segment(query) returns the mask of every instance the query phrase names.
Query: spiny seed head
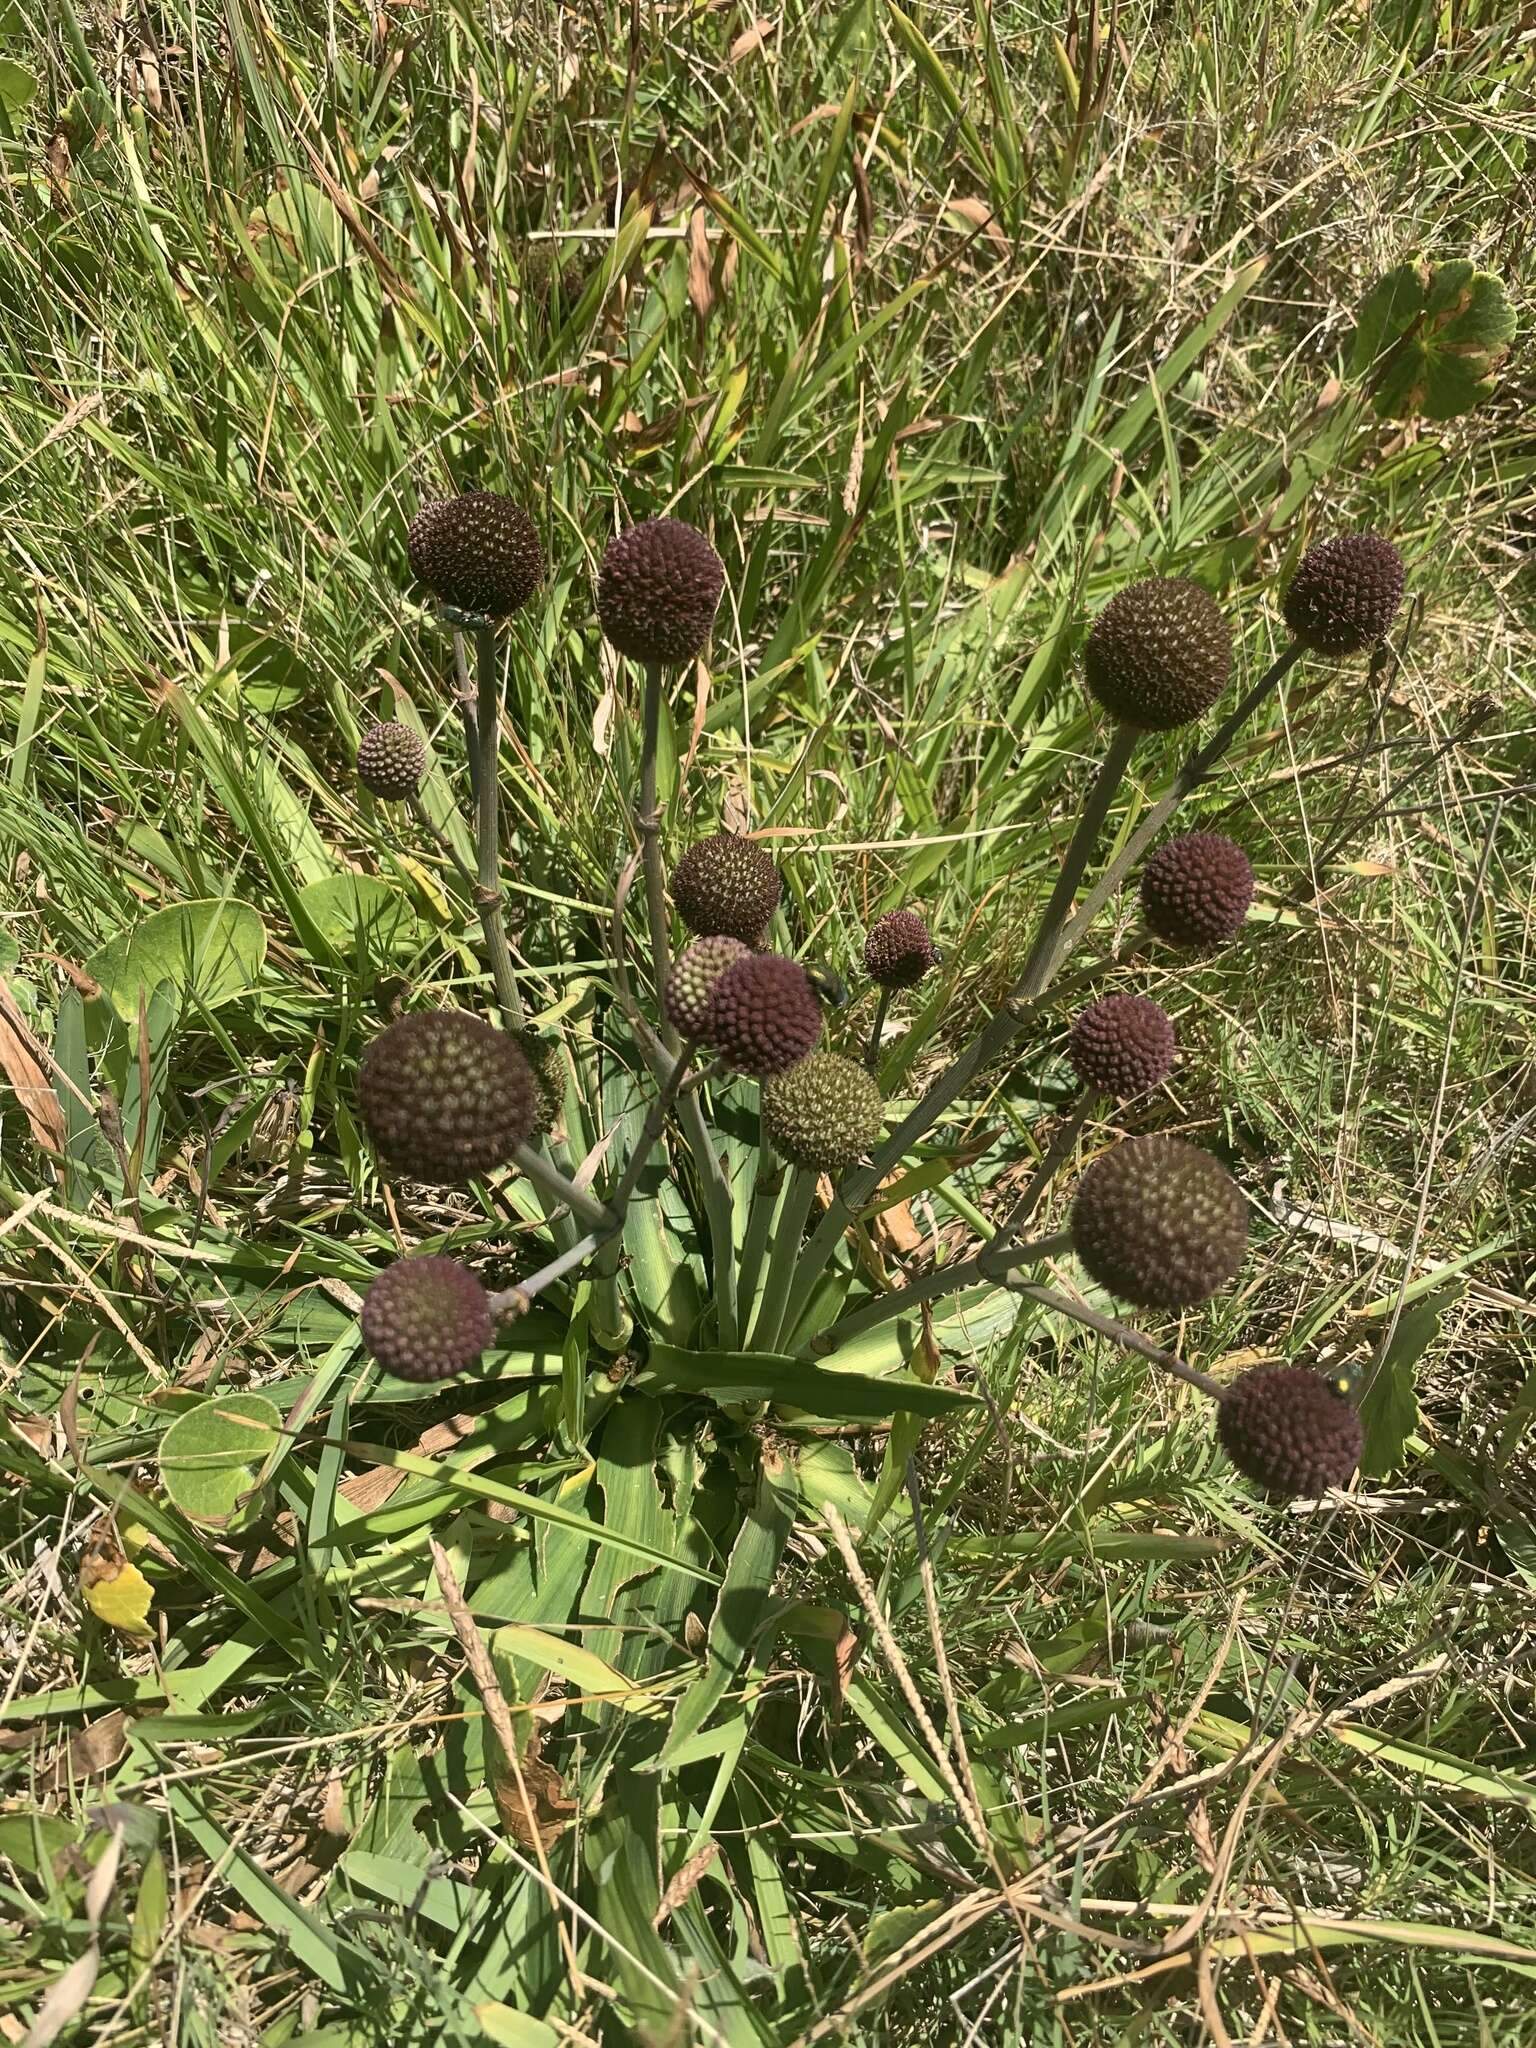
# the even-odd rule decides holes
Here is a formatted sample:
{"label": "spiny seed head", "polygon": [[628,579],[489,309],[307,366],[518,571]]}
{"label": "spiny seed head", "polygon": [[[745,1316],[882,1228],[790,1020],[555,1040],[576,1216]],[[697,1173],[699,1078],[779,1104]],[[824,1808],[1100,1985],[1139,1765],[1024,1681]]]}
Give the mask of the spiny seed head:
{"label": "spiny seed head", "polygon": [[563,309],[568,312],[576,305],[595,266],[580,247],[570,254],[571,244],[545,239],[525,243],[518,259],[522,284],[541,303],[558,296]]}
{"label": "spiny seed head", "polygon": [[1246,1254],[1247,1212],[1241,1193],[1225,1168],[1209,1154],[1173,1136],[1151,1134],[1115,1144],[1091,1164],[1078,1184],[1070,1219],[1074,1250],[1092,1277],[1115,1296],[1144,1307],[1177,1310],[1188,1309],[1216,1293],[1236,1275]]}
{"label": "spiny seed head", "polygon": [[606,549],[598,576],[598,611],[604,635],[619,652],[641,662],[674,665],[692,660],[706,646],[724,584],[724,565],[705,536],[689,524],[669,517],[646,521],[616,536]]}
{"label": "spiny seed head", "polygon": [[1089,1004],[1077,1017],[1069,1034],[1068,1052],[1073,1068],[1084,1085],[1122,1097],[1136,1096],[1157,1086],[1172,1069],[1176,1041],[1173,1024],[1161,1006],[1147,997],[1116,993]]}
{"label": "spiny seed head", "polygon": [[822,1014],[810,980],[798,962],[779,955],[751,954],[726,968],[715,983],[707,1010],[705,1037],[713,1049],[740,1071],[762,1077],[782,1073],[815,1049],[822,1032]]}
{"label": "spiny seed head", "polygon": [[1087,640],[1084,658],[1086,683],[1091,694],[1112,717],[1148,731],[1170,730],[1197,720],[1224,691],[1230,672],[1232,653],[1231,633],[1225,617],[1207,592],[1188,579],[1150,577],[1124,587],[1098,614]]}
{"label": "spiny seed head", "polygon": [[506,1164],[535,1130],[541,1109],[537,1080],[514,1038],[459,1010],[411,1013],[392,1022],[367,1049],[359,1069],[359,1103],[365,1128],[390,1165],[399,1172],[423,1180],[455,1185]]}
{"label": "spiny seed head", "polygon": [[1250,1368],[1238,1377],[1219,1404],[1217,1422],[1219,1441],[1238,1471],[1273,1498],[1317,1498],[1332,1487],[1345,1487],[1359,1463],[1364,1438],[1356,1408],[1321,1375],[1305,1367],[1273,1365]]}
{"label": "spiny seed head", "polygon": [[672,875],[672,896],[684,924],[698,937],[730,935],[750,947],[759,943],[781,900],[783,879],[768,853],[758,844],[733,833],[722,832],[699,841],[685,852]]}
{"label": "spiny seed head", "polygon": [[1402,603],[1405,571],[1400,553],[1388,540],[1372,534],[1347,534],[1324,539],[1306,552],[1296,570],[1282,600],[1284,617],[1293,635],[1311,650],[1325,655],[1346,656],[1373,646],[1385,636]]}
{"label": "spiny seed head", "polygon": [[443,1255],[429,1254],[404,1258],[384,1269],[369,1286],[361,1310],[361,1332],[365,1346],[387,1371],[412,1382],[435,1382],[470,1369],[493,1342],[494,1330],[486,1291],[476,1277],[457,1261]]}
{"label": "spiny seed head", "polygon": [[413,572],[443,604],[462,614],[499,617],[515,613],[527,602],[543,577],[547,561],[534,521],[516,502],[501,494],[478,490],[424,504],[409,528],[408,551]]}
{"label": "spiny seed head", "polygon": [[1254,895],[1254,876],[1248,857],[1232,840],[1214,833],[1190,832],[1165,841],[1148,860],[1141,880],[1141,907],[1148,926],[1159,936],[1177,945],[1200,948],[1221,944],[1235,935],[1245,920]]}
{"label": "spiny seed head", "polygon": [[669,973],[664,992],[664,1007],[669,1021],[682,1036],[695,1040],[703,1036],[706,1028],[709,1002],[716,983],[726,969],[749,954],[749,947],[740,940],[724,933],[699,939],[675,959]]}
{"label": "spiny seed head", "polygon": [[877,984],[889,990],[915,987],[937,962],[938,956],[926,921],[912,909],[898,909],[878,918],[866,935],[864,958],[866,970]]}
{"label": "spiny seed head", "polygon": [[376,797],[385,801],[403,801],[417,794],[425,773],[426,749],[421,736],[401,722],[376,722],[362,735],[357,754],[357,773],[359,782]]}
{"label": "spiny seed head", "polygon": [[777,1151],[794,1165],[832,1174],[841,1170],[875,1147],[883,1124],[883,1099],[874,1080],[861,1065],[831,1052],[815,1052],[761,1086],[761,1112],[764,1129]]}

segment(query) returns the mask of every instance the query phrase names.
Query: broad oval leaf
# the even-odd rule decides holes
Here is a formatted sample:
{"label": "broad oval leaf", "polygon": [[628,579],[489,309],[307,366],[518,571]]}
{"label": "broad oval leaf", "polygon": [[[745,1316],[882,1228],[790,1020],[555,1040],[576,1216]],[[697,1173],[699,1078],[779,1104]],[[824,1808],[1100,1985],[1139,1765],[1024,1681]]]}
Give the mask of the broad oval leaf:
{"label": "broad oval leaf", "polygon": [[355,955],[360,944],[367,954],[377,957],[414,942],[419,928],[408,901],[398,889],[375,877],[344,872],[310,884],[299,891],[301,903],[321,932],[345,959]]}
{"label": "broad oval leaf", "polygon": [[1495,373],[1508,352],[1516,331],[1516,316],[1499,278],[1463,259],[1437,264],[1416,257],[1392,269],[1362,304],[1350,348],[1351,373],[1373,380],[1372,402],[1377,413],[1388,418],[1446,420],[1465,414],[1493,392]]}
{"label": "broad oval leaf", "polygon": [[187,1001],[212,1010],[250,992],[257,985],[266,953],[267,932],[259,912],[250,904],[234,899],[208,899],[185,903],[151,915],[132,930],[117,934],[85,966],[124,1021],[136,1021],[141,995],[147,1000],[157,986],[169,983]]}
{"label": "broad oval leaf", "polygon": [[247,1503],[269,1454],[278,1446],[282,1416],[274,1403],[259,1393],[237,1392],[213,1395],[173,1421],[161,1441],[158,1463],[161,1480],[170,1499],[189,1521],[226,1528]]}

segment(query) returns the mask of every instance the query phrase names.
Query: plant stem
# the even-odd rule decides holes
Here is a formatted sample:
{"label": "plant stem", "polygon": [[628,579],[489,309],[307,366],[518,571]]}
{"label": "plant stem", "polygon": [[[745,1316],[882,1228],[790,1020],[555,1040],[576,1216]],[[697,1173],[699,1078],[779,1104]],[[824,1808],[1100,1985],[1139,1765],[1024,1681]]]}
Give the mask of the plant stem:
{"label": "plant stem", "polygon": [[1085,871],[1141,733],[1136,728],[1120,722],[1112,732],[1106,752],[1088,795],[1020,978],[1013,991],[1014,999],[1036,997],[1048,980],[1057,945]]}
{"label": "plant stem", "polygon": [[[661,818],[657,790],[657,761],[662,700],[662,672],[659,663],[645,663],[640,790],[636,821],[641,841],[655,991],[660,1003],[670,967],[670,933],[661,850]],[[677,1052],[678,1035],[663,1014],[662,1038],[669,1051]]]}
{"label": "plant stem", "polygon": [[491,1316],[496,1320],[524,1315],[544,1290],[580,1264],[603,1245],[606,1239],[617,1226],[611,1222],[603,1228],[590,1231],[569,1248],[519,1284],[492,1294],[488,1297]]}
{"label": "plant stem", "polygon": [[702,1111],[699,1094],[690,1091],[681,1096],[677,1106],[678,1115],[699,1175],[710,1238],[717,1317],[717,1335],[721,1349],[736,1350],[739,1340],[737,1313],[733,1202],[730,1187]]}
{"label": "plant stem", "polygon": [[[1294,641],[1282,652],[1202,747],[1186,760],[1162,799],[1155,804],[1071,918],[1066,920],[1064,883],[1079,847],[1079,827],[1023,974],[988,1024],[931,1085],[924,1097],[872,1157],[871,1164],[847,1177],[808,1245],[796,1283],[800,1310],[853,1216],[892,1168],[1028,1022],[1052,979],[1088,934],[1097,915],[1180,803],[1205,779],[1255,709],[1305,651]],[[1109,799],[1102,768],[1089,802],[1102,795],[1106,810]],[[1083,848],[1078,879],[1089,849]],[[1124,740],[1123,726],[1112,745]]]}
{"label": "plant stem", "polygon": [[1070,1115],[1054,1135],[1014,1207],[978,1255],[978,1261],[984,1270],[994,1268],[999,1255],[1005,1252],[1031,1219],[1062,1165],[1073,1154],[1083,1125],[1098,1100],[1098,1091],[1089,1087],[1083,1092]]}
{"label": "plant stem", "polygon": [[788,1169],[775,1159],[768,1141],[759,1126],[756,1176],[743,1243],[737,1266],[740,1313],[744,1330],[751,1333],[757,1321],[763,1288],[764,1260],[775,1215],[789,1179]]}
{"label": "plant stem", "polygon": [[611,1220],[610,1211],[604,1204],[561,1172],[540,1152],[527,1144],[519,1147],[514,1156],[516,1164],[539,1192],[567,1206],[574,1215],[591,1228],[604,1228]]}
{"label": "plant stem", "polygon": [[620,1218],[645,1165],[660,1138],[666,1119],[678,1097],[687,1071],[698,1049],[698,1040],[688,1039],[683,1042],[670,1072],[651,1105],[635,1145],[618,1181],[608,1196],[609,1211]]}
{"label": "plant stem", "polygon": [[465,636],[462,629],[456,627],[453,632],[453,647],[456,681],[455,701],[464,731],[472,803],[477,804],[480,781],[480,746],[475,683],[470,674]]}
{"label": "plant stem", "polygon": [[409,807],[418,824],[451,865],[466,888],[473,892],[476,886],[476,875],[466,864],[448,838],[433,822],[418,796],[409,798]]}
{"label": "plant stem", "polygon": [[864,1065],[873,1071],[877,1066],[890,1002],[891,990],[882,986],[879,997],[876,1012],[864,1057]]}
{"label": "plant stem", "polygon": [[1068,1297],[1023,1279],[1022,1275],[1015,1271],[1009,1274],[1004,1283],[1009,1289],[1086,1326],[1156,1365],[1162,1370],[1188,1383],[1219,1402],[1225,1398],[1226,1389],[1209,1375],[1159,1347],[1137,1330]]}
{"label": "plant stem", "polygon": [[478,677],[477,721],[479,745],[479,774],[476,802],[478,872],[475,896],[498,999],[507,1028],[516,1033],[525,1029],[525,1017],[505,931],[499,857],[499,774],[500,696],[495,630],[490,623],[475,627]]}
{"label": "plant stem", "polygon": [[1256,708],[1304,654],[1302,643],[1293,641],[1257,680],[1207,742],[1184,762],[1166,793],[1147,813],[1061,934],[1047,981],[1082,940],[1090,925],[1185,797],[1203,782]]}
{"label": "plant stem", "polygon": [[[984,1254],[979,1253],[944,1266],[905,1287],[895,1289],[840,1320],[815,1339],[816,1355],[825,1355],[850,1338],[930,1302],[974,1284],[1011,1285],[1011,1276],[989,1274],[983,1263]],[[1035,1263],[1070,1248],[1070,1234],[1062,1232],[1018,1246],[1014,1257]]]}
{"label": "plant stem", "polygon": [[775,1220],[773,1244],[758,1317],[751,1339],[754,1349],[771,1351],[779,1344],[785,1329],[790,1283],[799,1259],[806,1224],[815,1197],[819,1176],[814,1169],[795,1167],[785,1191]]}

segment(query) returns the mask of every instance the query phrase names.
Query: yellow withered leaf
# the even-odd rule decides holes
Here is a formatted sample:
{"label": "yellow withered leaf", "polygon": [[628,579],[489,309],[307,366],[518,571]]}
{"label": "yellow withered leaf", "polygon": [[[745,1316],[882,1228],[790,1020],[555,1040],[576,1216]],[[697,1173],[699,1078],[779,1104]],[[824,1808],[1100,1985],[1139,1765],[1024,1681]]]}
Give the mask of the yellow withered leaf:
{"label": "yellow withered leaf", "polygon": [[124,1559],[115,1571],[99,1577],[82,1572],[82,1593],[88,1607],[99,1620],[125,1634],[143,1637],[150,1633],[148,1617],[153,1597],[152,1586],[135,1564]]}

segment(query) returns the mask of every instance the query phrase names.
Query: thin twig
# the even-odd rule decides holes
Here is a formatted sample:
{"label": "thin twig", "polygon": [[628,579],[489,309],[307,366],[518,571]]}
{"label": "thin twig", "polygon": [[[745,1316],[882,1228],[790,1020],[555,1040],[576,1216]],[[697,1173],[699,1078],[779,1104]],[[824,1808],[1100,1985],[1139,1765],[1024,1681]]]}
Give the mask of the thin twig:
{"label": "thin twig", "polygon": [[835,1505],[829,1501],[823,1508],[823,1516],[834,1537],[850,1579],[872,1627],[885,1661],[903,1694],[928,1747],[931,1756],[982,1855],[989,1855],[990,1845],[980,1817],[955,1770],[946,1746],[940,1739],[852,1541],[851,1535]]}
{"label": "thin twig", "polygon": [[561,1900],[547,1859],[538,1818],[527,1786],[510,1712],[493,1664],[466,1605],[447,1551],[434,1537],[428,1545],[447,1612],[470,1669],[496,1739],[512,1771],[544,1889],[548,1895],[574,1993],[580,1999],[584,1980],[561,1908]]}

